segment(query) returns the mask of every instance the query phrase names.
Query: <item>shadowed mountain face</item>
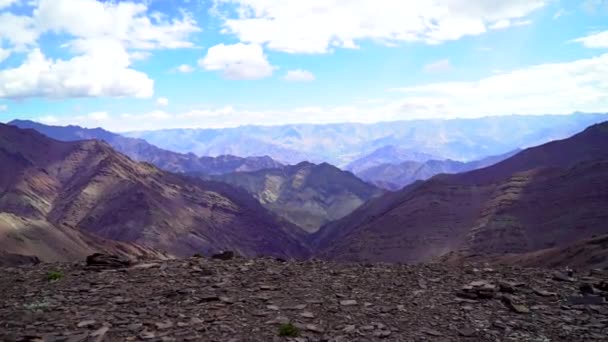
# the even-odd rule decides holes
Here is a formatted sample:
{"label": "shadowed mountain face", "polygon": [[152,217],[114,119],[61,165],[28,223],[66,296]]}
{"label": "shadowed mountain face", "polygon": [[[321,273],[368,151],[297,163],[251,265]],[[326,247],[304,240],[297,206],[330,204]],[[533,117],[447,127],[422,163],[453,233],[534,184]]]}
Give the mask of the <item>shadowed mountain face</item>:
{"label": "shadowed mountain face", "polygon": [[425,182],[417,182],[399,191],[372,200],[341,220],[326,225],[316,235],[319,256],[342,260],[359,260],[420,262],[451,253],[467,256],[530,252],[553,247],[563,247],[577,240],[608,233],[606,222],[608,218],[608,147],[608,122],[591,127],[573,137],[524,150],[516,155],[490,167],[456,175],[438,175]]}
{"label": "shadowed mountain face", "polygon": [[218,129],[173,129],[128,133],[129,136],[141,138],[160,147],[184,153],[192,152],[201,155],[215,156],[226,154],[241,156],[267,155],[283,163],[296,164],[302,161],[317,163],[325,162],[342,167],[377,150],[387,146],[395,146],[434,156],[438,159],[448,159],[465,161],[478,160],[490,155],[499,155],[516,149],[539,145],[555,139],[561,139],[576,133],[593,124],[608,120],[608,114],[575,114],[571,115],[521,115],[464,119],[441,120],[437,119],[359,124],[354,123],[315,125],[253,126]]}
{"label": "shadowed mountain face", "polygon": [[211,179],[228,183],[243,188],[259,200],[265,207],[309,232],[315,232],[321,225],[343,217],[350,213],[366,201],[382,194],[382,190],[362,181],[352,174],[325,163],[317,165],[310,163],[304,162],[297,165],[246,173],[234,173],[211,177]]}
{"label": "shadowed mountain face", "polygon": [[105,141],[118,151],[137,161],[143,161],[151,163],[162,169],[173,172],[198,172],[210,175],[221,174],[240,171],[244,172],[270,168],[275,168],[283,166],[268,156],[243,158],[230,155],[221,155],[217,157],[199,157],[192,153],[182,154],[162,149],[150,144],[142,139],[130,138],[98,128],[94,129],[88,129],[76,126],[49,126],[26,120],[14,120],[8,124],[23,128],[30,128],[54,139],[62,141],[74,141],[94,139]]}
{"label": "shadowed mountain face", "polygon": [[96,247],[104,239],[136,243],[166,251],[177,256],[214,252],[229,249],[246,256],[263,255],[275,255],[285,257],[300,257],[306,255],[307,249],[298,242],[303,233],[300,229],[269,212],[247,193],[224,184],[203,181],[165,172],[147,163],[138,163],[115,151],[107,144],[98,141],[62,142],[50,139],[33,130],[23,130],[12,126],[0,125],[0,213],[0,250],[17,254],[35,254],[46,260],[69,259]]}
{"label": "shadowed mountain face", "polygon": [[450,174],[466,172],[472,170],[486,167],[497,163],[516,154],[520,150],[516,150],[502,155],[488,157],[477,161],[467,162],[462,162],[450,160],[427,160],[422,162],[410,160],[397,164],[383,164],[365,169],[361,169],[356,173],[358,177],[379,187],[394,191],[399,189],[418,180],[425,180],[442,173]]}

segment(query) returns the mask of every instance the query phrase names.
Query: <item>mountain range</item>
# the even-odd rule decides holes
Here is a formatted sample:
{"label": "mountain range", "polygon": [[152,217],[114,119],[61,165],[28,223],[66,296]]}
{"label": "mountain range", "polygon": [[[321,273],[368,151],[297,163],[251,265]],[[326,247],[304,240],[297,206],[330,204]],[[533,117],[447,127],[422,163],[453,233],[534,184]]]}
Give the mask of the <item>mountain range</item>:
{"label": "mountain range", "polygon": [[500,155],[487,157],[480,160],[468,162],[461,162],[447,159],[445,160],[426,160],[422,161],[410,160],[406,160],[395,164],[387,163],[381,164],[367,168],[358,168],[356,175],[362,179],[379,187],[394,191],[399,189],[418,180],[425,180],[442,173],[451,174],[459,173],[482,168],[492,165],[516,154],[520,150],[516,150]]}
{"label": "mountain range", "polygon": [[296,165],[281,168],[260,170],[255,172],[240,172],[207,177],[210,179],[234,185],[245,189],[261,202],[265,207],[309,232],[315,232],[320,226],[345,216],[370,199],[381,195],[383,191],[376,187],[361,180],[351,173],[326,163],[317,165],[307,162],[303,162]]}
{"label": "mountain range", "polygon": [[215,157],[204,156],[200,157],[192,153],[182,154],[159,148],[141,139],[132,138],[113,133],[100,128],[90,129],[74,126],[50,126],[27,120],[13,120],[7,124],[23,128],[31,128],[51,138],[62,141],[73,141],[93,139],[104,141],[111,145],[115,150],[124,154],[136,161],[143,161],[151,163],[166,171],[177,172],[198,172],[204,174],[212,175],[240,171],[255,171],[260,169],[281,167],[283,165],[267,156],[251,156],[244,158],[228,155],[222,155]]}
{"label": "mountain range", "polygon": [[531,252],[544,249],[565,247],[575,241],[606,233],[608,216],[608,122],[594,125],[568,139],[560,140],[524,150],[505,160],[489,167],[455,175],[438,175],[426,181],[419,181],[400,190],[371,200],[349,215],[323,227],[315,234],[315,245],[318,257],[338,260],[361,261],[422,262],[450,254],[463,256],[484,256]]}
{"label": "mountain range", "polygon": [[[305,162],[253,171],[235,171],[227,166],[228,173],[211,175],[200,170],[183,173],[168,172],[148,162],[139,162],[117,151],[108,142],[97,140],[60,141],[52,139],[33,129],[23,129],[10,125],[0,125],[0,263],[21,262],[37,257],[44,261],[75,260],[97,251],[133,257],[169,258],[231,250],[243,256],[271,255],[281,258],[315,258],[362,262],[408,262],[480,260],[533,265],[565,265],[570,260],[582,265],[601,265],[605,252],[608,214],[608,122],[593,125],[568,138],[473,162],[437,161],[411,150],[401,155],[401,147],[384,149],[398,157],[417,158],[433,172],[443,172],[424,180],[418,180],[394,192],[382,190],[330,164]],[[563,254],[572,256],[551,262],[547,260]]]}
{"label": "mountain range", "polygon": [[385,146],[395,146],[434,156],[432,159],[449,159],[461,161],[470,161],[542,144],[552,140],[564,138],[576,133],[593,124],[608,120],[608,114],[586,114],[579,113],[570,115],[520,115],[487,117],[471,119],[430,119],[362,124],[352,123],[317,125],[308,124],[275,126],[247,126],[217,129],[171,129],[124,133],[129,136],[143,139],[162,148],[183,153],[191,152],[203,156],[235,155],[241,157],[267,155],[281,163],[296,164],[302,161],[317,163],[326,162],[342,168],[354,161],[364,157]]}
{"label": "mountain range", "polygon": [[51,139],[31,129],[24,129],[2,124],[0,128],[0,228],[0,250],[13,254],[34,255],[43,260],[67,260],[85,255],[93,250],[112,251],[123,249],[123,254],[130,254],[127,248],[140,252],[147,249],[164,251],[173,256],[188,256],[195,253],[208,254],[225,250],[233,250],[244,256],[273,255],[284,257],[302,257],[308,255],[308,248],[302,243],[304,232],[294,225],[269,212],[246,192],[222,183],[209,182],[163,171],[148,163],[139,163],[117,152],[105,142],[94,140],[63,142]]}

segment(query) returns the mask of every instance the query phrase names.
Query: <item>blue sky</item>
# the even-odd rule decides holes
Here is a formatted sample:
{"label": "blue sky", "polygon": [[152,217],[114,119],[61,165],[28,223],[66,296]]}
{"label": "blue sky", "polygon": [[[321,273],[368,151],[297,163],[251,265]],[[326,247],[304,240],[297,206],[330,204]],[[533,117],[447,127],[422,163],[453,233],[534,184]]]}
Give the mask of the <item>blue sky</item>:
{"label": "blue sky", "polygon": [[309,0],[180,0],[122,1],[68,0],[0,0],[0,120],[32,119],[51,124],[73,124],[122,131],[176,127],[221,127],[255,124],[366,122],[428,118],[476,117],[487,115],[604,112],[608,109],[608,1],[520,0],[507,1],[477,0]]}

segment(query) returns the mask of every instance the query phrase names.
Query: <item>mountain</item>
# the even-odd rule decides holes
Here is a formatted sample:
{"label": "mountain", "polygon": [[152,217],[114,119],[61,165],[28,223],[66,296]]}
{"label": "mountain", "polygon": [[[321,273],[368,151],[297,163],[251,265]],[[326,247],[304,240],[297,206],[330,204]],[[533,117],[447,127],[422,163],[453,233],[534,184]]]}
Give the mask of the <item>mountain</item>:
{"label": "mountain", "polygon": [[415,151],[415,150],[396,147],[396,146],[389,145],[380,148],[365,156],[357,159],[346,166],[346,170],[353,172],[354,174],[358,174],[365,170],[382,165],[391,164],[399,164],[406,161],[410,161],[423,163],[429,160],[436,159],[436,157],[432,155]]}
{"label": "mountain", "polygon": [[421,162],[412,160],[403,162],[398,164],[392,164],[388,163],[375,166],[365,169],[361,169],[355,174],[360,178],[379,187],[394,191],[399,189],[418,180],[425,180],[441,173],[459,173],[486,167],[497,163],[516,154],[520,150],[516,150],[497,156],[491,156],[477,161],[467,162],[462,162],[450,160],[428,160]]}
{"label": "mountain", "polygon": [[531,252],[543,249],[564,247],[576,241],[608,232],[608,136],[608,122],[592,126],[572,137],[525,150],[492,166],[460,174],[436,176],[426,181],[418,181],[397,192],[373,199],[346,217],[322,227],[315,237],[319,257],[343,260],[360,260],[410,262],[426,261],[450,253],[472,256]]}
{"label": "mountain", "polygon": [[118,151],[137,161],[143,161],[151,163],[162,169],[172,172],[198,172],[212,175],[240,171],[255,171],[260,169],[281,167],[283,165],[267,156],[252,156],[244,158],[228,155],[221,155],[217,157],[199,157],[192,153],[183,154],[161,149],[141,139],[130,138],[104,130],[100,128],[88,129],[77,126],[50,126],[26,120],[15,120],[8,123],[16,127],[34,129],[43,134],[57,140],[64,141],[73,141],[93,139],[105,141]]}
{"label": "mountain", "polygon": [[270,169],[247,173],[241,172],[210,177],[211,179],[231,184],[244,189],[250,193],[262,203],[265,207],[309,232],[314,232],[322,225],[331,221],[344,217],[369,199],[381,195],[383,191],[359,179],[350,172],[343,171],[327,163],[323,163],[318,165],[306,162],[278,169]]}
{"label": "mountain", "polygon": [[307,255],[307,248],[299,242],[305,232],[266,210],[246,192],[221,183],[207,182],[163,171],[148,163],[138,163],[112,149],[107,143],[94,140],[73,142],[62,142],[50,139],[34,130],[0,124],[0,213],[0,249],[9,253],[36,255],[45,260],[68,259],[80,255],[80,249],[95,249],[102,239],[133,243],[165,251],[178,257],[201,253],[206,254],[229,249],[245,256],[270,255],[285,257],[299,257]]}
{"label": "mountain", "polygon": [[463,161],[479,160],[487,156],[498,155],[520,148],[527,148],[572,135],[595,123],[608,120],[608,114],[577,114],[567,115],[525,115],[499,116],[469,119],[434,119],[385,122],[370,124],[347,123],[318,125],[300,124],[277,126],[245,126],[233,128],[209,129],[171,129],[124,133],[129,136],[143,139],[159,147],[183,153],[193,152],[198,155],[217,156],[223,154],[230,154],[242,157],[261,155],[267,155],[281,163],[296,164],[302,161],[317,163],[326,162],[343,168],[352,162],[386,146],[396,146],[400,148],[413,149],[417,152],[435,156],[434,159],[449,159]]}

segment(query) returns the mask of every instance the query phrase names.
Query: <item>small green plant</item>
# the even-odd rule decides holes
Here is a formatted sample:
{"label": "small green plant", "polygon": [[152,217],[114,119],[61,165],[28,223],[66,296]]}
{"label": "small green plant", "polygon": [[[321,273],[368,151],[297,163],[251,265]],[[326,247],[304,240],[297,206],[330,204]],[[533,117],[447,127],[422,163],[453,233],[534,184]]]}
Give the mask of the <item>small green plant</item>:
{"label": "small green plant", "polygon": [[63,273],[56,271],[52,271],[48,273],[47,274],[47,280],[50,281],[50,282],[59,280],[63,278]]}
{"label": "small green plant", "polygon": [[286,324],[282,324],[279,328],[279,336],[290,337],[298,337],[300,334],[300,330],[292,324],[290,323],[284,323]]}

